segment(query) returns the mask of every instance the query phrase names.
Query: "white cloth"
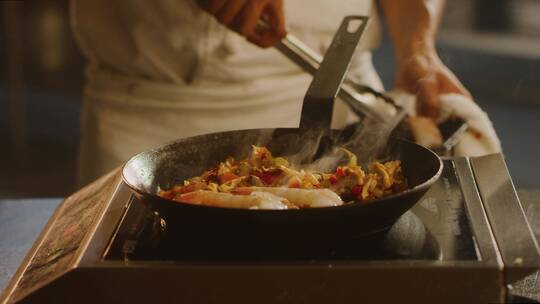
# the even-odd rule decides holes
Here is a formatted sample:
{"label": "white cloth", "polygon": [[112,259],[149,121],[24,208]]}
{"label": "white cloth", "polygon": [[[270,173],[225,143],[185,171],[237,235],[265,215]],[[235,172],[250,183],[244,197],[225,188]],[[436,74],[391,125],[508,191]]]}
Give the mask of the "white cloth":
{"label": "white cloth", "polygon": [[[78,42],[89,62],[86,72],[87,82],[84,92],[84,105],[81,120],[81,138],[79,162],[80,185],[88,182],[117,166],[138,152],[179,138],[226,130],[273,127],[294,127],[298,126],[302,100],[311,78],[274,49],[261,49],[249,43],[242,37],[218,24],[214,19],[199,9],[194,0],[138,0],[122,1],[100,0],[71,0],[72,27]],[[284,0],[289,30],[312,48],[321,52],[327,47],[343,17],[352,14],[370,14],[373,10],[371,0],[341,0],[337,2],[325,0]],[[372,65],[369,50],[376,46],[379,29],[378,22],[374,20],[360,46],[361,52],[356,58],[351,71],[360,82],[382,90],[382,85]],[[338,128],[353,117],[342,103],[336,103],[333,126]]]}
{"label": "white cloth", "polygon": [[[464,120],[468,124],[469,129],[460,141],[455,147],[454,152],[455,156],[468,156],[472,157],[502,152],[501,144],[491,121],[486,113],[471,99],[459,94],[447,94],[439,96],[441,104],[441,114],[439,123],[451,117],[458,117]],[[391,97],[400,105],[412,116],[416,116],[416,96],[400,90],[395,90],[387,93]]]}

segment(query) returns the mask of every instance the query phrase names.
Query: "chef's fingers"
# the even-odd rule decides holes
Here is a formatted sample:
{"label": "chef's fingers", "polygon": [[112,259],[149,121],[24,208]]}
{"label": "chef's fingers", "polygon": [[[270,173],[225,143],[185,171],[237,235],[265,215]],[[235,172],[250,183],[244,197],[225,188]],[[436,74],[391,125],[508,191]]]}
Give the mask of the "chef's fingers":
{"label": "chef's fingers", "polygon": [[264,9],[262,16],[263,20],[268,23],[273,30],[278,34],[284,35],[286,34],[285,25],[285,16],[283,6],[283,0],[270,0]]}
{"label": "chef's fingers", "polygon": [[274,45],[286,36],[285,23],[285,19],[283,9],[283,4],[281,0],[270,0],[264,8],[261,16],[264,21],[269,25],[269,28],[263,29],[260,31],[256,31],[256,33],[248,38],[248,40],[262,47],[269,47]]}
{"label": "chef's fingers", "polygon": [[262,13],[265,7],[265,3],[260,1],[249,1],[244,7],[238,17],[235,21],[235,27],[237,32],[249,39],[249,37],[257,35],[256,31],[258,26],[258,23],[261,18]]}
{"label": "chef's fingers", "polygon": [[425,77],[418,80],[418,84],[417,95],[418,99],[417,106],[417,112],[422,116],[428,117],[436,121],[440,115],[441,106],[440,102],[438,98],[440,91],[439,83],[435,75],[430,75]]}
{"label": "chef's fingers", "polygon": [[[248,0],[229,0],[215,15],[219,22],[225,25],[230,27],[248,1]],[[249,0],[251,2],[254,0]]]}

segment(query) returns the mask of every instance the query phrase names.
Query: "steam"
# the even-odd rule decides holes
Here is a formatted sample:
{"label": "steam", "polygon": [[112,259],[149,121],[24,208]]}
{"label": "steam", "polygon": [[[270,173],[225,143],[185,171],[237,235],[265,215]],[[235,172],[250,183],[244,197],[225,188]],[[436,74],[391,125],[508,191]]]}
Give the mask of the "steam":
{"label": "steam", "polygon": [[389,144],[395,124],[388,122],[381,123],[365,119],[360,125],[355,128],[354,132],[344,145],[347,149],[354,152],[357,156],[360,164],[366,164],[380,160],[388,154],[390,148]]}
{"label": "steam", "polygon": [[372,121],[366,118],[360,122],[350,126],[343,130],[335,130],[334,136],[329,136],[328,130],[320,129],[301,130],[295,129],[285,129],[263,130],[257,134],[256,140],[249,136],[243,140],[240,145],[242,152],[237,155],[248,156],[251,150],[251,145],[266,146],[276,156],[284,156],[293,167],[310,171],[325,172],[333,171],[338,165],[342,165],[348,161],[348,157],[341,148],[344,148],[356,154],[360,165],[365,166],[372,162],[381,160],[387,156],[389,147],[388,143],[393,129],[393,124]]}
{"label": "steam", "polygon": [[386,157],[389,151],[389,141],[392,128],[391,124],[376,122],[366,119],[359,123],[354,125],[340,132],[341,137],[345,140],[336,143],[322,155],[305,168],[309,170],[324,172],[328,172],[334,170],[338,165],[342,165],[348,161],[348,158],[342,147],[356,154],[359,164],[365,167],[370,163],[381,160]]}

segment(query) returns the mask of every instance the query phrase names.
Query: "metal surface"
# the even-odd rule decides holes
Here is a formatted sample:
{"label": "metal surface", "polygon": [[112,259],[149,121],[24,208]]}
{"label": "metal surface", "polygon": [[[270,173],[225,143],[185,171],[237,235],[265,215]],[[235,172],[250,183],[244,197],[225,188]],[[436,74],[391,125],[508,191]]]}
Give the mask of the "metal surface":
{"label": "metal surface", "polygon": [[[530,225],[537,241],[540,241],[540,188],[526,188],[524,189],[518,189],[517,192]],[[536,272],[512,284],[512,293],[540,302],[540,270],[537,270]]]}
{"label": "metal surface", "polygon": [[99,260],[103,254],[103,248],[105,248],[110,241],[110,239],[126,211],[130,199],[132,195],[122,183],[118,183],[113,195],[106,202],[104,208],[105,211],[99,214],[98,217],[97,224],[91,228],[87,236],[82,241],[77,253],[79,257],[75,261],[75,265],[91,260]]}
{"label": "metal surface", "polygon": [[289,263],[284,265],[266,264],[235,264],[229,265],[172,263],[174,262],[133,262],[126,264],[119,262],[107,262],[76,269],[45,288],[28,296],[20,303],[57,303],[60,295],[66,303],[169,303],[173,302],[182,303],[381,303],[502,303],[498,293],[498,281],[493,279],[495,273],[481,268],[444,265],[435,270],[429,264],[412,261],[407,263],[397,262],[382,268],[380,264],[359,266],[343,264],[301,264]]}
{"label": "metal surface", "polygon": [[540,262],[539,248],[524,213],[501,153],[482,157],[472,158],[471,163],[482,200],[494,235],[506,267],[505,274],[505,282],[511,283],[538,269]]}
{"label": "metal surface", "polygon": [[[340,90],[341,85],[350,66],[352,57],[365,30],[367,23],[368,17],[358,16],[347,16],[340,26],[319,68],[316,72],[304,99],[301,115],[300,128],[312,128],[316,127],[326,129],[330,129],[335,98]],[[357,28],[351,30],[351,25],[361,22]]]}
{"label": "metal surface", "polygon": [[503,264],[498,247],[497,246],[492,232],[490,228],[489,222],[486,214],[478,191],[469,160],[466,158],[455,158],[454,162],[460,187],[468,202],[465,206],[468,217],[470,220],[472,230],[479,256],[483,260],[491,263],[495,263],[498,267],[502,268]]}
{"label": "metal surface", "polygon": [[462,190],[458,181],[458,174],[468,174],[467,172],[463,173],[455,165],[453,161],[445,159],[443,172],[439,180],[423,197],[418,204],[413,207],[413,212],[418,215],[427,228],[436,238],[442,253],[441,260],[447,261],[452,260],[461,260],[480,261],[487,266],[502,269],[502,263],[498,268],[497,261],[487,259],[479,253],[480,249],[484,252],[494,254],[494,247],[488,247],[489,243],[489,239],[485,242],[477,243],[472,233],[473,229],[472,221],[466,212],[467,206],[481,206],[481,202],[472,200],[470,196]]}

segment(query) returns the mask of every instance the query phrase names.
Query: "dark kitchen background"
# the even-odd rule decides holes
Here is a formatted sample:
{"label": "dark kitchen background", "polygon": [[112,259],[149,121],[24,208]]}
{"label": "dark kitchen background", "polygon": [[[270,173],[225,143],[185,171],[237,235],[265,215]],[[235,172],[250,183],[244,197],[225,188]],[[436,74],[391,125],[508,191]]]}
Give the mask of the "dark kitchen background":
{"label": "dark kitchen background", "polygon": [[[79,134],[79,116],[82,98],[84,60],[77,47],[70,32],[67,0],[43,1],[1,1],[0,53],[1,63],[0,83],[0,198],[65,196],[75,190],[74,176]],[[518,188],[540,187],[538,158],[540,154],[540,25],[540,0],[449,0],[440,32],[438,44],[442,58],[457,75],[492,119],[502,141],[504,152],[513,178]],[[375,64],[388,89],[392,85],[394,63],[389,42],[386,38],[375,54]]]}

